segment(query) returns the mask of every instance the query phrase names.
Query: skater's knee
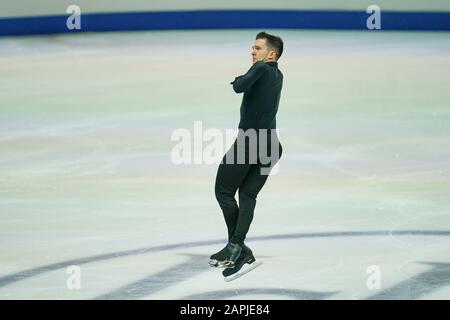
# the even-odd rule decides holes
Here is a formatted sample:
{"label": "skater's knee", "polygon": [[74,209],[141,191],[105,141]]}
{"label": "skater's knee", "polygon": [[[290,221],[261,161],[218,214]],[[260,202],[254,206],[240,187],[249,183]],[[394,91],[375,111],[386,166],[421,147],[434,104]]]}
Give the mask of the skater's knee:
{"label": "skater's knee", "polygon": [[217,185],[216,184],[215,191],[215,195],[218,202],[221,203],[226,200],[228,196],[226,190],[225,190],[221,187]]}
{"label": "skater's knee", "polygon": [[244,189],[240,189],[239,192],[239,203],[243,203],[241,204],[248,203],[252,203],[256,202],[257,195],[256,193],[251,191],[252,190]]}
{"label": "skater's knee", "polygon": [[218,202],[221,198],[221,195],[220,190],[216,184],[215,191],[215,196]]}
{"label": "skater's knee", "polygon": [[234,208],[236,207],[236,201],[234,197],[234,192],[230,191],[225,188],[216,186],[215,191],[215,195],[217,200],[219,204],[222,209],[229,208],[229,207]]}
{"label": "skater's knee", "polygon": [[220,201],[226,197],[226,192],[222,186],[220,184],[216,183],[215,188],[215,195],[217,200],[220,204]]}
{"label": "skater's knee", "polygon": [[243,187],[239,189],[239,197],[245,197],[250,198],[256,200],[257,194],[257,192],[248,186],[243,186]]}

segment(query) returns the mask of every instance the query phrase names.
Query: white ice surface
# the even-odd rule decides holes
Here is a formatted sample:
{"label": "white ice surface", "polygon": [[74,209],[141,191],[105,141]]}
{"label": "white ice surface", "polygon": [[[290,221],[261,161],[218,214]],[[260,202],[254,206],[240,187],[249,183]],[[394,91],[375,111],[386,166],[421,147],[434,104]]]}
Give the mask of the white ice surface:
{"label": "white ice surface", "polygon": [[[226,234],[224,222],[213,192],[217,164],[173,165],[170,155],[175,143],[170,138],[173,131],[181,127],[193,132],[194,121],[202,121],[203,128],[235,129],[239,120],[240,95],[235,94],[228,83],[249,67],[251,45],[257,30],[240,31],[150,32],[85,34],[66,36],[0,38],[0,299],[182,299],[186,298],[263,299],[450,299],[450,37],[448,33],[274,31],[285,39],[285,51],[278,65],[286,77],[277,121],[284,150],[278,174],[271,176],[258,197],[254,220],[248,235],[248,244],[265,264],[236,281],[225,283],[219,271],[208,268],[207,256],[223,247]],[[81,290],[68,290],[66,267],[73,264],[81,267]],[[380,289],[368,289],[370,265],[380,268]],[[438,267],[423,263],[448,263]]]}

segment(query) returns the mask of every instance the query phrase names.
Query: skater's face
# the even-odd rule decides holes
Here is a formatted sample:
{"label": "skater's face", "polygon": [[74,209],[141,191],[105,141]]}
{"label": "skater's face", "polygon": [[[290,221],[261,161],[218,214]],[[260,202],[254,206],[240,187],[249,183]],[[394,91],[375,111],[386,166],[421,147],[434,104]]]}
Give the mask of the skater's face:
{"label": "skater's face", "polygon": [[276,54],[275,51],[267,46],[266,39],[257,39],[252,47],[252,51],[251,55],[252,55],[253,64],[259,61],[267,62],[268,61],[275,61]]}

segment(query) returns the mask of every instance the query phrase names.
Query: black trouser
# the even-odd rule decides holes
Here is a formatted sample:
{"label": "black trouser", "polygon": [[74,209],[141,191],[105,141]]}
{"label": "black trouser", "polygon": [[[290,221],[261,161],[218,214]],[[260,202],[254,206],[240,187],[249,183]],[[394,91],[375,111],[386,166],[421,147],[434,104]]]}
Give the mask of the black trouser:
{"label": "black trouser", "polygon": [[[233,145],[225,155],[218,169],[215,185],[215,194],[218,202],[222,210],[228,230],[228,240],[234,243],[243,244],[253,219],[257,196],[267,180],[269,172],[279,159],[282,153],[282,147],[275,132],[268,131],[267,138],[257,135],[257,144],[256,148],[252,147],[249,140],[245,139],[245,153],[243,153],[244,148],[240,148],[238,141],[243,141],[244,136],[241,130]],[[239,189],[239,207],[237,204],[234,196]],[[261,147],[263,154],[268,157],[260,155]],[[238,161],[243,160],[240,156],[245,156],[245,161]],[[266,161],[269,156],[270,162]],[[267,143],[264,147],[262,143]]]}

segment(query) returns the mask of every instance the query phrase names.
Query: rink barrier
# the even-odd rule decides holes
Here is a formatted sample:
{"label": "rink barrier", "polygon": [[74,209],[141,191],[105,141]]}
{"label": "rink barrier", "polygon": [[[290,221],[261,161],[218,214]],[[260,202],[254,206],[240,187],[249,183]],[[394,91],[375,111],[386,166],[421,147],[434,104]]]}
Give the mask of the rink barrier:
{"label": "rink barrier", "polygon": [[[206,10],[184,11],[142,12],[96,13],[83,13],[81,7],[81,29],[69,30],[65,24],[70,14],[45,16],[0,18],[0,36],[28,35],[90,32],[161,30],[191,30],[214,29],[325,29],[348,30],[367,30],[366,21],[370,15],[364,11],[324,11],[302,10]],[[450,31],[450,12],[389,12],[381,11],[381,30],[424,31]]]}

